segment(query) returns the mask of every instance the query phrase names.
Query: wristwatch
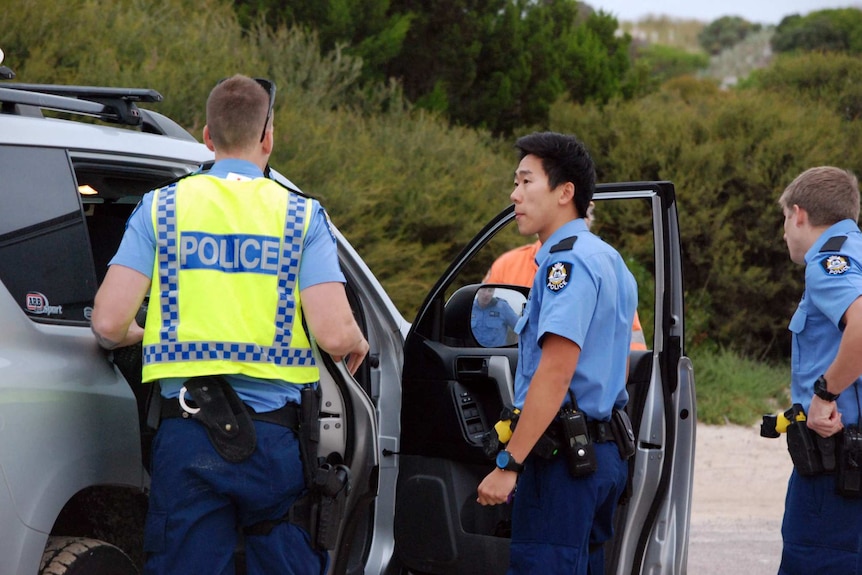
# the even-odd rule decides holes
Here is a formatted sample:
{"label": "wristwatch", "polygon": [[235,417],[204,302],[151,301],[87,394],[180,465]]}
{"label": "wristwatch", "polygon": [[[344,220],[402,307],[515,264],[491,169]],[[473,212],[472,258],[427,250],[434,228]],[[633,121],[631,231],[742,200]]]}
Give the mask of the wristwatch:
{"label": "wristwatch", "polygon": [[496,455],[496,466],[503,470],[514,471],[519,474],[523,469],[523,464],[517,462],[510,452],[503,450]]}
{"label": "wristwatch", "polygon": [[827,389],[827,382],[824,376],[822,375],[814,382],[814,395],[828,402],[836,401],[840,394],[830,393]]}

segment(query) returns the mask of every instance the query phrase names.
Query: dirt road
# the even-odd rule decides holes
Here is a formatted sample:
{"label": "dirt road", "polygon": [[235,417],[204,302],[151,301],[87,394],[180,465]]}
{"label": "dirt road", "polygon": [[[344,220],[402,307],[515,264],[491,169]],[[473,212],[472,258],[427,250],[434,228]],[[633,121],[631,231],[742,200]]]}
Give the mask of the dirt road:
{"label": "dirt road", "polygon": [[700,424],[697,428],[694,487],[688,559],[688,574],[693,575],[723,575],[727,573],[743,573],[747,575],[775,575],[780,562],[781,548],[780,529],[787,483],[792,467],[784,438],[768,439],[759,437],[759,426],[709,426]]}

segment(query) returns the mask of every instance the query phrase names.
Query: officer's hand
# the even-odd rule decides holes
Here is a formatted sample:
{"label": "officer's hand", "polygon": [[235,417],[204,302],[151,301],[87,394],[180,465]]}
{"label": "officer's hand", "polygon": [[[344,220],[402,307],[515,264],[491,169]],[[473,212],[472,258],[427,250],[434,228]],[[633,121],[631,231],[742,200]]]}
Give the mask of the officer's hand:
{"label": "officer's hand", "polygon": [[819,435],[823,437],[830,437],[842,429],[841,415],[838,410],[836,402],[828,402],[817,396],[813,396],[811,402],[807,416],[807,426]]}
{"label": "officer's hand", "polygon": [[482,505],[493,505],[505,503],[514,490],[517,480],[518,474],[514,471],[503,470],[499,468],[495,468],[492,472],[487,475],[478,487],[478,496],[477,501]]}
{"label": "officer's hand", "polygon": [[333,356],[334,361],[338,361],[345,360],[348,371],[352,374],[356,372],[366,356],[369,350],[369,344],[363,337],[350,352],[341,357]]}

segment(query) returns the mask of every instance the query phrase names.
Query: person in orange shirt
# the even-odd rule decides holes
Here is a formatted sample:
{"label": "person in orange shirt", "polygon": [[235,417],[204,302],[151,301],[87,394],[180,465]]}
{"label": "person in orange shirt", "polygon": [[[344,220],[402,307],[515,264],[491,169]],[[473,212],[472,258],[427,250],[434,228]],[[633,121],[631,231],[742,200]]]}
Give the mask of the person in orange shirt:
{"label": "person in orange shirt", "polygon": [[[492,264],[482,283],[492,283],[507,284],[531,287],[538,267],[535,260],[538,251],[542,243],[538,240],[533,243],[515,248],[500,255]],[[634,351],[647,349],[645,338],[638,315],[636,310],[632,327],[632,337],[630,349]],[[594,217],[594,202],[591,202],[585,218],[588,227],[591,227]]]}

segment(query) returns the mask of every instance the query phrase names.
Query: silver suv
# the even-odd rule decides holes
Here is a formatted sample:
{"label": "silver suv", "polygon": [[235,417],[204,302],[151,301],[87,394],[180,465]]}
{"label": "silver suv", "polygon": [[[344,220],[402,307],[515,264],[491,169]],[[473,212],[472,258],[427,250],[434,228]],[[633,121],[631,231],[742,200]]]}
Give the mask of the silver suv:
{"label": "silver suv", "polygon": [[[162,98],[152,90],[33,85],[4,82],[0,84],[0,548],[0,575],[136,573],[142,561],[141,540],[148,485],[149,447],[153,432],[146,422],[151,389],[140,382],[140,347],[105,353],[97,345],[88,325],[93,297],[124,230],[124,223],[143,193],[211,161],[211,153],[176,123],[147,108]],[[324,356],[320,455],[338,454],[352,471],[351,487],[331,560],[332,573],[504,573],[508,562],[509,506],[486,508],[476,504],[476,485],[495,464],[484,453],[481,439],[511,402],[517,347],[510,338],[500,347],[482,347],[470,330],[470,305],[489,262],[511,242],[513,215],[511,205],[480,231],[432,288],[413,323],[404,319],[352,246],[335,230],[353,309],[371,345],[370,356],[354,377]],[[608,573],[685,573],[694,453],[695,401],[691,364],[683,352],[683,291],[675,192],[669,182],[600,185],[596,197],[600,233],[615,241],[615,218],[638,230],[643,285],[640,309],[650,350],[631,353],[628,408],[635,427],[637,450],[630,462],[630,489],[619,507],[614,540],[607,545]],[[60,111],[63,119],[45,117],[44,110]],[[291,183],[273,170],[272,177],[295,189]],[[100,122],[81,122],[80,116],[96,117]]]}

